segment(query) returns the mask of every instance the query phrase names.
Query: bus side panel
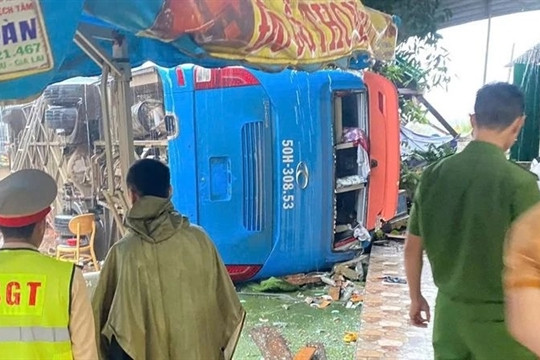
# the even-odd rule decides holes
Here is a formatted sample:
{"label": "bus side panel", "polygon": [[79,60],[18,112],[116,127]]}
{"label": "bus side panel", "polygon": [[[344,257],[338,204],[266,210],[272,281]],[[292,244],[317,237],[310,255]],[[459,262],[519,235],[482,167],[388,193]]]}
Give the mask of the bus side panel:
{"label": "bus side panel", "polygon": [[[323,159],[323,134],[331,134],[331,128],[329,122],[321,123],[321,83],[315,82],[313,76],[303,72],[286,71],[279,74],[267,74],[260,72],[255,72],[269,95],[273,110],[272,121],[275,125],[273,148],[274,156],[273,175],[275,212],[274,210],[276,238],[272,251],[258,277],[280,276],[323,267],[325,262],[325,252],[330,234],[331,204],[331,195],[324,189],[330,189],[332,185],[331,176],[326,176],[325,172],[330,172],[331,158]],[[329,140],[325,143],[330,147]],[[328,163],[328,169],[323,169]]]}
{"label": "bus side panel", "polygon": [[[333,140],[332,95],[333,91],[348,89],[363,89],[361,79],[345,72],[323,71],[312,73],[285,71],[280,74],[267,74],[255,71],[270,98],[273,109],[274,139],[274,183],[275,223],[276,239],[271,254],[257,278],[286,275],[301,272],[326,269],[334,263],[348,260],[354,256],[354,252],[332,252],[334,214],[333,207],[334,188],[333,167]],[[291,171],[294,179],[291,186],[288,177]]]}
{"label": "bus side panel", "polygon": [[[198,223],[198,213],[197,208],[198,200],[196,156],[196,142],[194,122],[195,115],[194,104],[194,94],[192,84],[187,84],[179,87],[177,75],[174,69],[160,70],[164,89],[164,97],[166,114],[175,116],[177,131],[175,138],[169,140],[168,153],[170,169],[171,169],[172,199],[173,203],[178,211],[189,218],[191,222]],[[185,76],[192,71],[188,68],[184,68],[185,78],[191,78],[191,76]]]}
{"label": "bus side panel", "polygon": [[368,89],[369,101],[370,133],[370,151],[371,169],[368,200],[367,228],[372,231],[376,226],[378,217],[388,221],[395,216],[397,208],[400,172],[400,148],[399,131],[398,94],[394,84],[384,77],[370,72],[364,72],[364,80]]}
{"label": "bus side panel", "polygon": [[209,234],[215,243],[226,265],[263,265],[272,247],[273,239],[271,173],[272,158],[270,113],[269,100],[261,86],[246,86],[239,87],[197,90],[195,94],[196,110],[196,132],[198,188],[199,223]]}

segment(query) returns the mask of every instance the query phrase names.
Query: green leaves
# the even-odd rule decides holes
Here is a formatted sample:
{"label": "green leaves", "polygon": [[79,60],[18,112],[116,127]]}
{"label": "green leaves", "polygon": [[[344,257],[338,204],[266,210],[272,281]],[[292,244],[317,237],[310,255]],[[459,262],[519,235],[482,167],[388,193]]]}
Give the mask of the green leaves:
{"label": "green leaves", "polygon": [[429,124],[429,120],[427,117],[428,112],[423,106],[412,99],[401,99],[400,114],[401,122],[405,124],[408,123],[414,123]]}
{"label": "green leaves", "polygon": [[[450,9],[440,9],[440,0],[363,0],[364,5],[400,17],[402,22],[399,31],[399,42],[403,41],[413,36],[417,36],[424,38],[436,33],[439,24],[449,19],[452,15]],[[432,37],[429,41],[435,41]]]}
{"label": "green leaves", "polygon": [[[440,9],[440,0],[363,0],[364,5],[399,17],[402,21],[398,32],[399,36],[395,62],[389,63],[376,63],[373,70],[383,75],[395,83],[398,88],[404,88],[421,92],[425,92],[435,88],[447,88],[451,78],[448,67],[449,59],[449,52],[440,45],[441,35],[437,33],[438,25],[452,17],[451,11],[447,9]],[[430,146],[426,152],[415,151],[409,159],[422,165],[410,167],[407,162],[402,162],[400,187],[406,190],[411,200],[424,167],[451,154],[455,151],[449,146],[440,147]],[[402,123],[429,123],[426,108],[409,96],[400,96],[400,117]]]}
{"label": "green leaves", "polygon": [[[420,181],[422,171],[428,166],[455,153],[455,149],[447,143],[438,147],[432,144],[431,143],[426,151],[421,151],[417,150],[413,151],[407,161],[403,161],[401,165],[400,182],[400,188],[406,190],[409,200],[413,199],[415,191]],[[408,164],[416,164],[416,166],[411,166]]]}

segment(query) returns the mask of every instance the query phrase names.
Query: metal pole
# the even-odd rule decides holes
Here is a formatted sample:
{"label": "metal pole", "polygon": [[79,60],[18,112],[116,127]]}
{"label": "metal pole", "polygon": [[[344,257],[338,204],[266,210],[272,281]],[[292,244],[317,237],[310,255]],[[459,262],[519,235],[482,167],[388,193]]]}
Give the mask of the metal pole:
{"label": "metal pole", "polygon": [[514,42],[512,46],[510,61],[509,67],[508,76],[507,82],[511,82],[511,80],[514,64],[513,65],[514,60],[515,48],[516,43]]}
{"label": "metal pole", "polygon": [[108,86],[109,68],[105,65],[102,72],[102,77],[100,85],[101,91],[101,101],[103,121],[103,132],[105,144],[106,163],[108,188],[114,193],[115,188],[114,179],[114,173],[113,166],[114,162],[112,150],[111,128],[110,123],[109,101]]}
{"label": "metal pole", "polygon": [[129,168],[135,160],[135,152],[133,140],[133,130],[131,110],[133,100],[130,87],[131,77],[131,68],[128,55],[127,43],[123,37],[117,37],[113,44],[113,61],[121,71],[121,75],[115,75],[114,79],[117,84],[117,89],[118,133],[119,146],[120,164],[123,182],[122,187],[127,194],[125,181]]}
{"label": "metal pole", "polygon": [[[100,85],[101,93],[100,99],[101,101],[102,113],[103,135],[105,143],[105,163],[107,174],[107,188],[102,190],[103,197],[106,199],[107,205],[112,209],[106,210],[103,214],[107,225],[112,223],[112,219],[117,220],[113,215],[116,210],[114,207],[114,202],[110,202],[111,196],[113,196],[116,190],[114,169],[113,146],[113,142],[111,132],[111,128],[109,86],[108,82],[109,76],[109,67],[105,63],[102,70],[102,76]],[[114,236],[110,228],[105,227],[106,231],[105,235],[106,249],[109,249],[114,240]]]}
{"label": "metal pole", "polygon": [[487,0],[488,19],[487,34],[486,44],[485,59],[484,67],[483,84],[485,85],[487,81],[488,64],[489,58],[490,41],[491,33],[491,22],[492,18],[491,13],[491,0]]}
{"label": "metal pole", "polygon": [[74,41],[85,54],[99,66],[102,68],[107,65],[114,74],[120,74],[120,71],[116,67],[113,61],[110,60],[106,53],[104,53],[100,47],[95,42],[90,36],[79,30],[77,30],[74,39]]}
{"label": "metal pole", "polygon": [[[131,79],[131,68],[127,51],[127,44],[122,36],[115,32],[90,26],[80,26],[73,41],[103,70],[101,85],[101,101],[103,117],[106,162],[108,189],[103,191],[109,211],[116,222],[109,221],[111,217],[106,218],[107,222],[112,224],[108,234],[109,246],[112,242],[113,236],[112,229],[114,223],[118,229],[123,230],[122,221],[118,213],[115,200],[117,187],[115,183],[113,137],[111,132],[114,128],[111,105],[115,103],[117,126],[119,137],[121,172],[123,180],[121,185],[124,195],[126,189],[125,178],[128,169],[134,158],[133,133],[131,114],[131,96],[129,84]],[[113,53],[111,58],[92,37],[113,41]],[[117,90],[115,98],[109,96],[112,92],[108,86],[109,73],[113,74],[114,86]]]}

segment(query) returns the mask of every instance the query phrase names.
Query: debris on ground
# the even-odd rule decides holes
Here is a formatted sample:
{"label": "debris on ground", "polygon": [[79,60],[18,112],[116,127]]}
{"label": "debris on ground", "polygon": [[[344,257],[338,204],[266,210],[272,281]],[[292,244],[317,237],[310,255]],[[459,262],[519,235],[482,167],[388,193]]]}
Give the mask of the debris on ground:
{"label": "debris on ground", "polygon": [[284,278],[285,281],[292,285],[299,286],[310,285],[314,285],[321,284],[322,282],[321,277],[322,273],[305,274],[301,273],[301,274],[286,276]]}
{"label": "debris on ground", "polygon": [[317,349],[312,347],[304,347],[295,355],[294,360],[309,360],[313,358]]}
{"label": "debris on ground", "polygon": [[[320,309],[324,309],[333,303],[341,302],[349,309],[358,307],[363,301],[362,290],[363,292],[363,284],[357,283],[364,280],[363,262],[368,258],[364,255],[352,260],[335,265],[331,273],[313,275],[326,285],[326,295],[322,294],[318,296],[306,297],[305,302],[311,306]],[[303,281],[302,274],[291,277],[297,280]]]}
{"label": "debris on ground", "polygon": [[348,344],[351,343],[356,342],[358,339],[358,332],[346,332],[343,341]]}
{"label": "debris on ground", "polygon": [[277,328],[270,326],[259,326],[251,329],[250,334],[251,337],[256,344],[265,360],[327,360],[325,348],[322,343],[307,344],[303,347],[293,356],[288,344]]}
{"label": "debris on ground", "polygon": [[309,344],[304,347],[295,355],[294,360],[327,360],[326,352],[323,344],[319,343]]}
{"label": "debris on ground", "polygon": [[336,235],[334,243],[334,250],[338,251],[359,250],[363,249],[371,240],[371,235],[368,230],[359,224],[353,227],[350,223],[346,225],[337,225],[335,229]]}
{"label": "debris on ground", "polygon": [[[328,287],[328,295],[323,295],[312,297],[306,297],[305,302],[312,307],[320,309],[324,309],[333,303],[337,303],[339,302],[343,303],[347,306],[348,302],[352,304],[347,308],[355,308],[361,304],[361,300],[358,300],[363,298],[361,294],[362,289],[357,288],[357,287],[354,283],[347,281],[344,282],[335,282],[340,285],[332,286]],[[356,301],[352,302],[351,299],[354,295]]]}
{"label": "debris on ground", "polygon": [[[299,292],[296,298],[304,298],[304,302],[311,307],[319,309],[325,309],[334,303],[340,304],[348,309],[354,309],[360,306],[363,302],[363,282],[365,278],[364,265],[369,256],[360,254],[357,258],[341,263],[335,265],[331,272],[325,273],[296,274],[287,276],[280,278],[273,277],[256,284],[248,284],[245,289],[252,292],[265,294],[287,292],[300,291],[321,285],[325,285],[321,292],[306,296]],[[264,319],[259,319],[259,322],[264,322]],[[269,294],[273,296],[278,296],[278,294]],[[284,310],[289,310],[285,306]]]}
{"label": "debris on ground", "polygon": [[357,290],[356,286],[353,284],[355,283],[347,282],[345,286],[343,287],[343,291],[342,300],[345,301],[349,301],[352,296]]}
{"label": "debris on ground", "polygon": [[332,279],[326,276],[321,276],[321,281],[327,285],[333,286],[337,286],[335,281]]}
{"label": "debris on ground", "polygon": [[[345,346],[343,339],[343,332],[357,328],[362,302],[350,303],[358,308],[346,308],[347,303],[342,300],[333,301],[328,293],[329,287],[305,285],[299,290],[289,294],[283,293],[258,293],[241,291],[239,295],[247,312],[245,330],[238,345],[237,358],[244,360],[261,360],[263,357],[257,345],[250,335],[250,330],[255,327],[270,326],[277,328],[282,336],[286,339],[293,355],[305,346],[311,343],[323,343],[328,359],[349,359],[354,357],[354,346]],[[362,295],[363,283],[359,282],[354,284],[357,290],[356,295]],[[354,293],[349,302],[356,298]],[[314,359],[325,359],[320,357]]]}
{"label": "debris on ground", "polygon": [[312,307],[323,309],[327,307],[332,303],[332,299],[331,297],[327,295],[322,295],[324,296],[314,297],[307,297],[305,298],[305,302]]}
{"label": "debris on ground", "polygon": [[299,286],[293,285],[283,279],[272,277],[257,284],[251,284],[246,287],[251,291],[258,292],[291,292],[299,290]]}
{"label": "debris on ground", "polygon": [[335,269],[335,274],[337,275],[341,275],[346,278],[350,280],[356,281],[360,280],[360,274],[354,269],[352,269],[346,266],[337,266]]}
{"label": "debris on ground", "polygon": [[398,277],[387,276],[383,276],[383,277],[378,278],[382,280],[383,280],[384,283],[391,284],[399,284],[403,285],[407,284],[407,283],[406,279]]}
{"label": "debris on ground", "polygon": [[406,234],[398,231],[396,230],[395,230],[390,233],[386,234],[386,238],[388,239],[395,240],[405,240],[406,238]]}
{"label": "debris on ground", "polygon": [[333,301],[340,301],[341,287],[335,286],[332,287],[331,286],[328,292],[328,293],[332,300]]}
{"label": "debris on ground", "polygon": [[387,246],[390,242],[394,241],[403,242],[406,238],[406,226],[396,227],[392,226],[388,223],[386,223],[385,226],[375,232],[374,237],[372,244],[378,246]]}

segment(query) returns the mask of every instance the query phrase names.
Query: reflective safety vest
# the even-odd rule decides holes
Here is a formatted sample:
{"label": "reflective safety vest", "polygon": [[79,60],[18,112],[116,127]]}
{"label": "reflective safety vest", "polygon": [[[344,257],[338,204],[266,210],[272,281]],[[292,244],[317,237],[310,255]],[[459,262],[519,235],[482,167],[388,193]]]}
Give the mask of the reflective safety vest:
{"label": "reflective safety vest", "polygon": [[0,249],[0,359],[21,360],[35,360],[39,359],[56,360],[73,360],[69,329],[69,319],[71,296],[71,285],[74,269],[74,264],[59,261],[41,254],[37,251],[24,249]]}

